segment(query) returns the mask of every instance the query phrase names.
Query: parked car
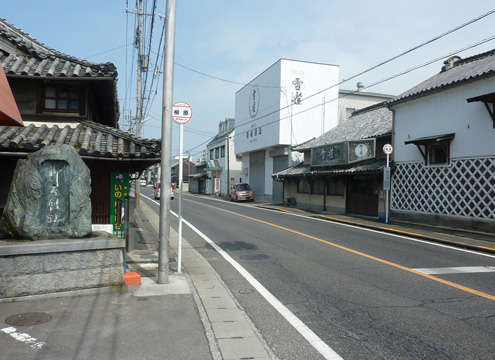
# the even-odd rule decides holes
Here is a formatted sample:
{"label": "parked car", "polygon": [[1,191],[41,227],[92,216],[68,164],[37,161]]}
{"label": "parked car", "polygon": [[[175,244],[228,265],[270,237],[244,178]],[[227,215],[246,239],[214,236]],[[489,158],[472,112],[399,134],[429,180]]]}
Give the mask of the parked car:
{"label": "parked car", "polygon": [[230,193],[230,200],[233,201],[254,201],[254,193],[248,183],[239,183],[232,185]]}
{"label": "parked car", "polygon": [[[160,199],[160,182],[158,182],[155,187],[154,194],[154,198],[156,199]],[[170,199],[174,200],[174,188],[173,183],[171,183],[170,192]]]}
{"label": "parked car", "polygon": [[147,183],[146,180],[141,179],[139,184],[141,185],[139,186],[146,187]]}

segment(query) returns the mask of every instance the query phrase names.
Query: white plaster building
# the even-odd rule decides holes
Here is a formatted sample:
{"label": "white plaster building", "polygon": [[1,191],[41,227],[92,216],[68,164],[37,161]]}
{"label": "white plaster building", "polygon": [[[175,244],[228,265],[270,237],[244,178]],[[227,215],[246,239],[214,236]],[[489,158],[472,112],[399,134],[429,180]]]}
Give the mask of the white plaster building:
{"label": "white plaster building", "polygon": [[207,173],[205,192],[207,194],[216,194],[224,196],[228,195],[230,190],[230,186],[235,183],[241,182],[242,178],[241,173],[242,164],[241,160],[236,158],[234,141],[235,133],[235,120],[230,117],[219,123],[219,127],[218,134],[208,143],[207,148],[208,163],[205,169]]}
{"label": "white plaster building", "polygon": [[495,118],[494,114],[495,90],[495,49],[466,59],[455,56],[447,60],[439,73],[400,95],[389,103],[389,108],[394,111],[394,150],[393,157],[396,168],[392,178],[391,211],[392,217],[445,225],[495,229]]}
{"label": "white plaster building", "polygon": [[323,134],[338,123],[338,97],[339,67],[335,65],[313,63],[284,59],[280,59],[250,82],[236,93],[235,113],[236,123],[235,152],[242,157],[242,180],[249,182],[257,197],[262,196],[275,201],[283,201],[283,189],[281,184],[273,181],[271,175],[287,167],[300,160],[300,154],[291,154],[291,147]]}
{"label": "white plaster building", "polygon": [[357,111],[382,102],[393,99],[396,96],[384,94],[364,91],[361,91],[358,86],[358,90],[349,90],[339,89],[339,118],[338,122],[339,124],[347,120],[351,117],[353,112]]}

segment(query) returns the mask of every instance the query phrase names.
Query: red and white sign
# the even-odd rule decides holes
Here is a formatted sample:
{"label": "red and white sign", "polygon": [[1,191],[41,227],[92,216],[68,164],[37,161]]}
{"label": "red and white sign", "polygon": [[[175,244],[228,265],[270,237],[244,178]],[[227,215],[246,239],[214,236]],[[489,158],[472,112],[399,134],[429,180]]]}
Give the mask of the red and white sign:
{"label": "red and white sign", "polygon": [[173,104],[172,109],[172,118],[176,123],[180,124],[184,124],[191,120],[193,114],[192,109],[190,105],[184,102],[177,102]]}
{"label": "red and white sign", "polygon": [[392,154],[393,150],[393,148],[391,144],[385,144],[383,147],[383,152],[387,155],[388,155]]}
{"label": "red and white sign", "polygon": [[214,181],[214,193],[218,194],[220,191],[220,178],[215,178]]}

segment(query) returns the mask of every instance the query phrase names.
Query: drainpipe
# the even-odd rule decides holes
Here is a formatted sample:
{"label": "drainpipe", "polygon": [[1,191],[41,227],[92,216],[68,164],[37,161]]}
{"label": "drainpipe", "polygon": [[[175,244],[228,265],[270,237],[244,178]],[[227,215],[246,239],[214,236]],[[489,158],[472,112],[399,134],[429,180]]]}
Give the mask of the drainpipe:
{"label": "drainpipe", "polygon": [[326,202],[327,188],[327,184],[328,178],[326,175],[324,178],[324,192],[323,197],[324,195],[323,207],[323,211],[326,211]]}

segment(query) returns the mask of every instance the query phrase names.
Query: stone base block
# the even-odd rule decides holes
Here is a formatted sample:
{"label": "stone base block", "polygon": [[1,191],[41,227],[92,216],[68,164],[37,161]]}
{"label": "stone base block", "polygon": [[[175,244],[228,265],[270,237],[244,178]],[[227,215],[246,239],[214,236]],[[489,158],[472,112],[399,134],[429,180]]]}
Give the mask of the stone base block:
{"label": "stone base block", "polygon": [[61,239],[30,241],[0,241],[0,299],[96,288],[125,285],[124,276],[124,262],[125,240],[104,232],[94,232],[90,237],[76,239]]}

